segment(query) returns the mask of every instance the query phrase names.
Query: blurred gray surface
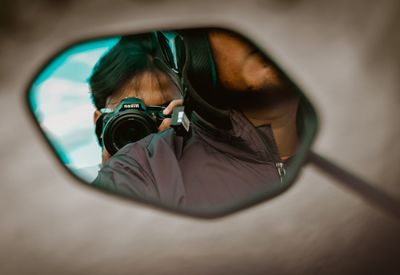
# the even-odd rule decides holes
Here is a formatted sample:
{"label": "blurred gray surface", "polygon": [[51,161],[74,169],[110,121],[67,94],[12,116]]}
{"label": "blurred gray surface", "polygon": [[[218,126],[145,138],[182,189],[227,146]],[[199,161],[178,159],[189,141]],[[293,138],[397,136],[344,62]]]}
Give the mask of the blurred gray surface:
{"label": "blurred gray surface", "polygon": [[245,32],[271,54],[302,87],[319,112],[321,126],[314,149],[373,183],[382,190],[400,198],[400,146],[398,142],[400,109],[400,51],[400,1],[311,1],[304,0],[204,1],[75,1],[64,1],[3,1],[0,16],[0,142],[0,165],[0,274],[399,274],[400,222],[372,207],[309,165],[305,167],[299,180],[289,191],[274,199],[237,214],[211,221],[186,218],[162,212],[93,191],[70,178],[58,164],[33,126],[24,102],[27,83],[45,59],[66,44],[86,37],[166,27],[192,26],[215,23]]}

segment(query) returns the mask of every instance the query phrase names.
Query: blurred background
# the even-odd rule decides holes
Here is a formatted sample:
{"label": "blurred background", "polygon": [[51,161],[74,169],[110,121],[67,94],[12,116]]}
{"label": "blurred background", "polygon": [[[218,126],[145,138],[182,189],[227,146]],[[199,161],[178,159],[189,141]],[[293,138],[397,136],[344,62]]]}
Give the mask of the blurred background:
{"label": "blurred background", "polygon": [[175,215],[113,197],[93,190],[73,178],[61,167],[36,128],[27,110],[26,97],[29,82],[48,58],[67,45],[87,38],[143,31],[151,29],[216,24],[244,32],[270,54],[303,89],[318,111],[321,125],[314,149],[394,196],[400,198],[400,146],[399,142],[400,89],[400,2],[396,0],[375,1],[259,0],[238,1],[138,0],[67,0],[61,1],[39,0],[2,0],[0,7],[0,176],[0,274],[388,274],[400,274],[400,222],[370,205],[309,164],[304,168],[296,184],[281,196],[238,213],[218,220],[199,220]]}

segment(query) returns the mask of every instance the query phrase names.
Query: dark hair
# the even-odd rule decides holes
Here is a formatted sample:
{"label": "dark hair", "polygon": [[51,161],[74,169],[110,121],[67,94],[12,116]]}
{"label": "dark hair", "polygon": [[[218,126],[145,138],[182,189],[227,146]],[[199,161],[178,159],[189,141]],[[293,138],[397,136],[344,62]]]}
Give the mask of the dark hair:
{"label": "dark hair", "polygon": [[120,41],[103,56],[97,63],[94,68],[89,80],[90,87],[94,104],[98,110],[105,107],[107,98],[122,87],[127,81],[136,75],[145,72],[149,72],[157,74],[163,73],[167,74],[174,84],[178,86],[175,76],[169,67],[163,61],[158,52],[158,42],[152,33],[138,35],[126,36],[121,37]]}

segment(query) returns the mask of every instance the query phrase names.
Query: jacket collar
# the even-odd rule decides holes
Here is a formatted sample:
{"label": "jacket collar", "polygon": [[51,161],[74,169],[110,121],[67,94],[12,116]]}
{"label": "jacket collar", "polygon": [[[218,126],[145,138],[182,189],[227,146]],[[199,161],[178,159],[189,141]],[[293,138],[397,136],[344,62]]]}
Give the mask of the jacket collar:
{"label": "jacket collar", "polygon": [[203,139],[207,144],[224,153],[243,160],[261,163],[268,162],[276,162],[280,160],[278,149],[272,131],[271,125],[263,125],[258,127],[254,127],[244,114],[235,110],[231,110],[229,115],[233,127],[229,130],[219,129],[212,124],[202,118],[195,112],[192,113],[192,125],[193,135]]}

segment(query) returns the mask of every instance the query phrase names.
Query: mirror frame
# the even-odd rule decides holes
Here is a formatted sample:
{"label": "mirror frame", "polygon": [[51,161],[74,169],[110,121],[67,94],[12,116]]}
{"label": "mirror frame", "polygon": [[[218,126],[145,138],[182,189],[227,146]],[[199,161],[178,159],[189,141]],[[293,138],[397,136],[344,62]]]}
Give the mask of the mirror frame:
{"label": "mirror frame", "polygon": [[[79,186],[83,185],[91,191],[97,190],[102,193],[116,197],[122,200],[140,204],[143,206],[193,218],[212,219],[220,218],[249,208],[278,196],[282,194],[286,191],[294,184],[300,173],[303,165],[308,162],[311,146],[318,133],[319,125],[318,115],[315,109],[299,87],[281,68],[275,60],[271,58],[267,51],[261,50],[258,44],[252,41],[244,34],[227,26],[218,25],[206,26],[186,27],[181,26],[175,29],[170,26],[168,29],[160,28],[153,28],[150,30],[135,31],[131,33],[110,33],[99,36],[88,37],[70,42],[53,53],[48,56],[34,72],[25,89],[25,104],[28,110],[31,120],[47,145],[56,161],[62,168],[68,174],[78,182]],[[286,176],[280,184],[275,184],[269,188],[230,204],[216,208],[211,212],[206,212],[203,210],[196,210],[192,209],[184,210],[176,207],[168,206],[157,201],[153,201],[139,198],[133,198],[119,194],[112,193],[107,190],[92,186],[83,179],[69,169],[62,161],[55,148],[35,117],[31,102],[31,88],[40,75],[52,62],[55,59],[72,47],[86,42],[120,36],[140,34],[154,31],[196,29],[208,29],[206,28],[220,29],[234,33],[243,39],[252,43],[271,63],[285,78],[291,82],[305,100],[309,106],[310,112],[305,124],[305,128],[300,145],[288,171]]]}

